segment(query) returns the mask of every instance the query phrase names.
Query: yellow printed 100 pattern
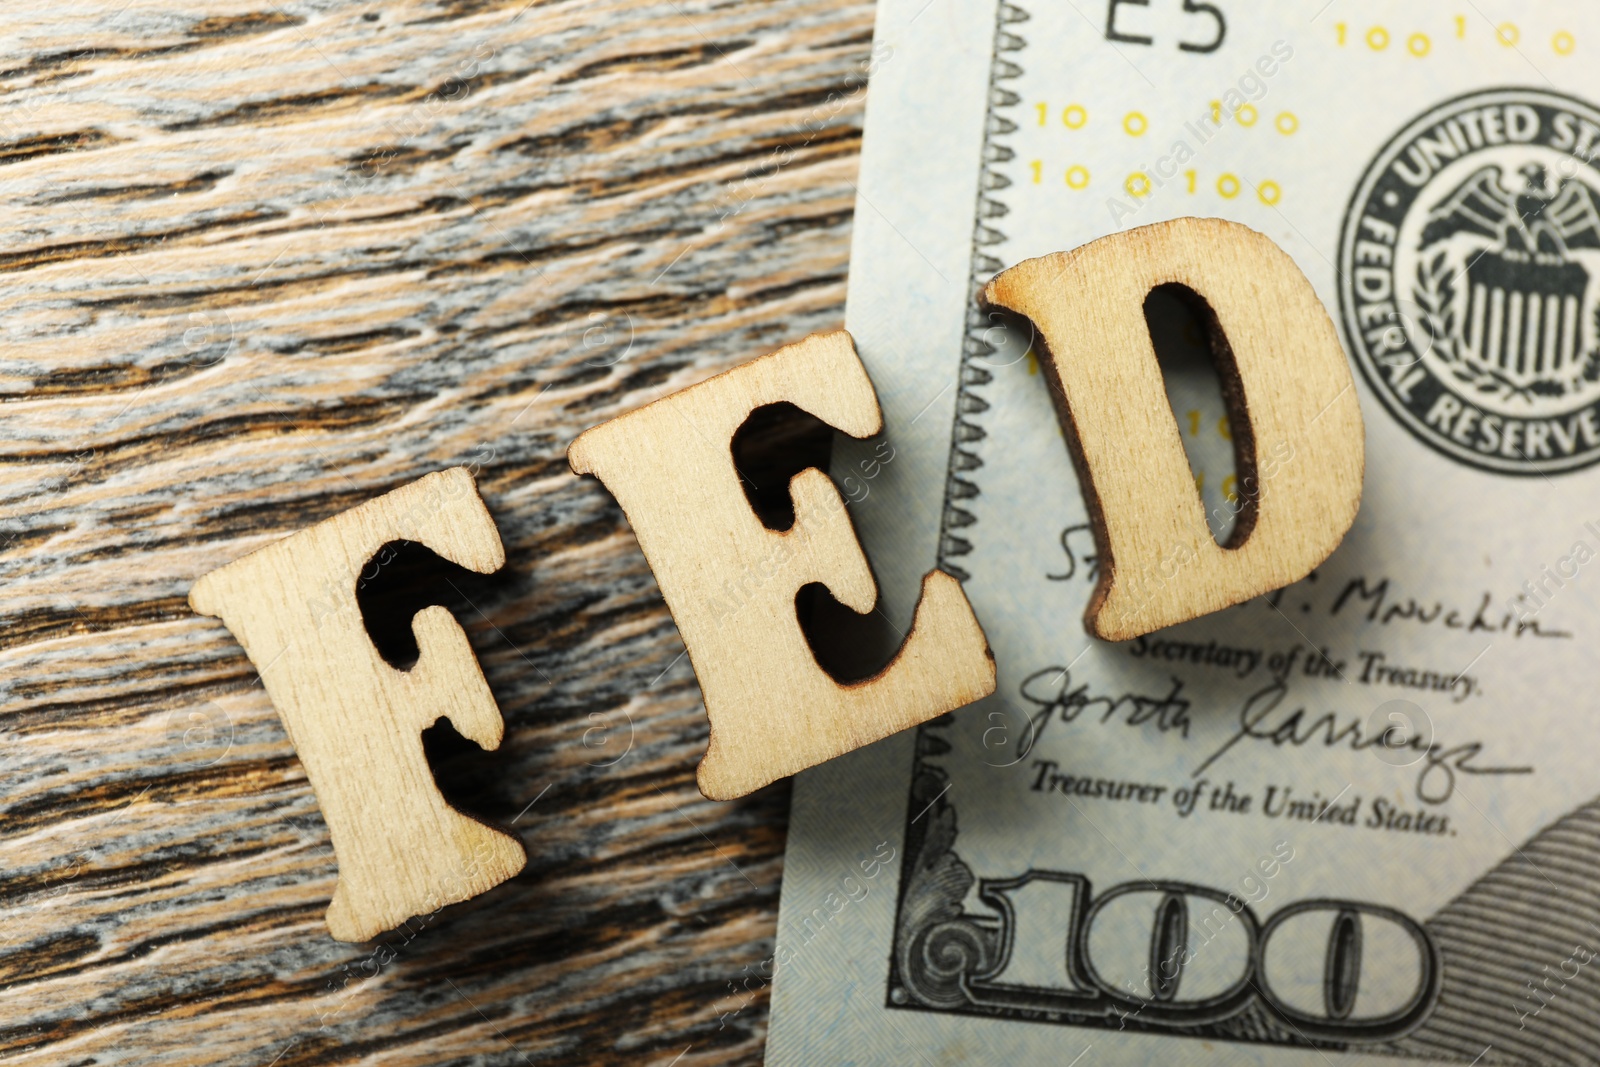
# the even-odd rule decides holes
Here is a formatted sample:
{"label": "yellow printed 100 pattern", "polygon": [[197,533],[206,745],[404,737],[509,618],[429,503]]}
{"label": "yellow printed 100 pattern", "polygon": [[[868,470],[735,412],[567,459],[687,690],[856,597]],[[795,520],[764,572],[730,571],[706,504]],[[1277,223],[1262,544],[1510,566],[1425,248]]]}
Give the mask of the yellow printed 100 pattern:
{"label": "yellow printed 100 pattern", "polygon": [[[1138,202],[1171,182],[1186,194],[1230,202],[1248,192],[1268,207],[1279,205],[1285,190],[1269,173],[1274,156],[1295,150],[1291,139],[1301,132],[1301,118],[1292,108],[1265,105],[1267,86],[1284,56],[1269,53],[1260,59],[1258,69],[1193,110],[1200,114],[1162,115],[1154,121],[1138,101],[1083,93],[1033,101],[1032,126],[1064,136],[1027,136],[1020,138],[1031,184],[1088,193],[1110,187],[1114,195]],[[1438,16],[1422,12],[1402,25],[1391,10],[1376,22],[1327,21],[1324,43],[1395,60],[1476,61],[1482,43],[1493,43],[1522,74],[1537,72],[1527,53],[1531,49],[1546,57],[1573,58],[1580,55],[1578,35],[1562,25],[1547,33],[1544,26],[1528,27],[1528,17],[1493,22],[1475,9],[1471,15]],[[1116,46],[1156,46],[1145,28],[1157,18],[1126,0],[1109,5],[1105,41]],[[1182,136],[1189,133],[1206,142],[1226,127],[1258,132],[1258,139],[1239,145],[1235,156],[1215,161],[1209,170],[1187,165],[1197,153]],[[1205,16],[1216,35],[1202,47],[1180,39],[1179,50],[1215,52],[1226,39],[1228,20],[1218,7],[1195,4],[1187,18]],[[1092,126],[1110,128],[1112,138],[1066,136]],[[1351,74],[1366,77],[1364,56],[1354,55]],[[1263,174],[1241,174],[1241,168],[1264,167]],[[1175,135],[1181,138],[1168,152],[1167,140]],[[1213,210],[1211,199],[1197,203]]]}

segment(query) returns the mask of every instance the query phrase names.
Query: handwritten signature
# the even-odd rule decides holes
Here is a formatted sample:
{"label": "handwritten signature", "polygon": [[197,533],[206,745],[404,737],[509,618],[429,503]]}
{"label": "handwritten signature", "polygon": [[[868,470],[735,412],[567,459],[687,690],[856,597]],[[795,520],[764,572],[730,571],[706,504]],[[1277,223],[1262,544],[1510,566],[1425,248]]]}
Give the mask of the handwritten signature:
{"label": "handwritten signature", "polygon": [[1074,685],[1068,668],[1053,666],[1032,673],[1021,683],[1021,695],[1038,709],[1028,716],[1029,735],[1020,748],[1019,760],[1026,757],[1039,738],[1053,721],[1071,723],[1086,713],[1097,714],[1099,723],[1105,724],[1119,717],[1125,726],[1137,728],[1152,722],[1159,733],[1176,731],[1185,739],[1189,738],[1191,702],[1182,696],[1183,682],[1173,677],[1171,690],[1164,696],[1152,696],[1129,693],[1113,696],[1098,696],[1091,693],[1087,685]]}
{"label": "handwritten signature", "polygon": [[[1380,748],[1388,759],[1408,750],[1417,756],[1400,765],[1417,767],[1416,796],[1422,802],[1436,806],[1451,799],[1462,776],[1528,775],[1536,772],[1532,766],[1481,766],[1485,745],[1475,740],[1449,746],[1420,731],[1398,738],[1389,727],[1374,731],[1359,717],[1340,718],[1335,712],[1311,713],[1304,707],[1283,707],[1289,691],[1284,682],[1274,682],[1247,698],[1239,711],[1238,728],[1192,772],[1197,778],[1242,742],[1268,743],[1275,748],[1320,746],[1360,751]],[[1075,684],[1069,670],[1055,665],[1030,674],[1021,684],[1020,695],[1036,708],[1027,717],[1027,735],[1018,746],[1018,761],[1026,757],[1053,722],[1070,723],[1084,717],[1100,726],[1116,722],[1131,729],[1152,726],[1159,734],[1173,733],[1189,741],[1193,724],[1191,701],[1183,696],[1184,682],[1174,677],[1170,691],[1161,696],[1132,693],[1097,695],[1085,684]]]}
{"label": "handwritten signature", "polygon": [[1483,742],[1471,741],[1448,747],[1419,731],[1398,740],[1388,729],[1371,733],[1360,718],[1351,717],[1342,722],[1334,711],[1315,715],[1303,707],[1282,708],[1288,691],[1285,683],[1275,682],[1249,697],[1239,711],[1239,728],[1192,773],[1197,777],[1242,741],[1264,742],[1277,747],[1303,747],[1320,742],[1324,748],[1345,747],[1354,752],[1377,748],[1393,753],[1409,749],[1419,754],[1415,764],[1419,769],[1415,790],[1417,798],[1426,804],[1441,804],[1452,798],[1460,776],[1519,775],[1534,773],[1534,767],[1480,766],[1476,762],[1483,752]]}

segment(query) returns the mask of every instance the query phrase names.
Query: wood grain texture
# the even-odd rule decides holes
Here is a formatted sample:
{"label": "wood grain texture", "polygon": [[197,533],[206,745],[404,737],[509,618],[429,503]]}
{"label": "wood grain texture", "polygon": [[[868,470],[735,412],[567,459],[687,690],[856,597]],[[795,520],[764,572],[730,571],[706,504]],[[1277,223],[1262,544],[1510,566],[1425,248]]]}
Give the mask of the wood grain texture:
{"label": "wood grain texture", "polygon": [[699,682],[710,725],[709,748],[696,773],[700,790],[714,801],[737,797],[990,695],[995,690],[996,662],[958,580],[936,569],[925,576],[914,620],[890,664],[869,678],[844,684],[821,668],[802,628],[796,598],[808,586],[824,586],[846,609],[868,617],[878,602],[877,585],[838,488],[820,469],[803,470],[788,484],[794,515],[776,530],[759,518],[747,496],[732,445],[756,411],[787,404],[859,440],[882,432],[883,413],[849,333],[839,330],[814,335],[584,432],[567,451],[573,471],[597,476],[622,505],[670,609]]}
{"label": "wood grain texture", "polygon": [[[1301,580],[1332,553],[1354,521],[1362,495],[1365,437],[1351,370],[1332,322],[1304,273],[1271,239],[1241,224],[1219,219],[1182,218],[1115,233],[1075,249],[1021,262],[997,275],[982,292],[983,303],[1021,315],[1035,326],[1042,367],[1086,497],[1101,573],[1084,615],[1087,632],[1109,642],[1127,640],[1231,606]],[[1159,286],[1191,304],[1206,331],[1229,414],[1239,490],[1231,505],[1231,534],[1224,546],[1216,542],[1170,405],[1145,310],[1146,299]]]}
{"label": "wood grain texture", "polygon": [[[760,1061],[788,790],[781,784],[729,805],[701,801],[693,780],[708,728],[680,640],[620,511],[600,486],[567,473],[563,451],[580,430],[819,329],[840,325],[871,9],[866,0],[291,3],[120,1],[8,8],[0,21],[0,324],[0,717],[5,757],[0,832],[0,1059],[27,1065],[154,1063],[304,1064],[751,1063]],[[245,654],[220,624],[187,609],[189,583],[216,566],[427,473],[460,464],[472,469],[507,549],[507,568],[484,579],[402,550],[362,591],[372,629],[429,601],[448,605],[465,629],[508,727],[495,754],[436,729],[427,740],[441,786],[455,805],[523,837],[528,869],[491,892],[364,946],[332,941],[321,919],[336,876],[326,830],[302,770]]]}

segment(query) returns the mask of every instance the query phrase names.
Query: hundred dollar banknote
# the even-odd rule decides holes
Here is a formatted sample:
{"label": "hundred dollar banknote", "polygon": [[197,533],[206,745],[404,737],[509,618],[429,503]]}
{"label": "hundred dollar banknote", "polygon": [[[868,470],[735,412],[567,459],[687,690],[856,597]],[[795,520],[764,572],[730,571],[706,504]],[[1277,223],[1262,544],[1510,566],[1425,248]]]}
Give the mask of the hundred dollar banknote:
{"label": "hundred dollar banknote", "polygon": [[[960,578],[998,657],[999,689],[993,697],[798,777],[775,952],[735,983],[741,991],[773,983],[768,1061],[778,1067],[862,1064],[1596,1064],[1600,1052],[1600,455],[1600,8],[1592,4],[1346,0],[881,0],[852,254],[848,322],[886,410],[885,440],[839,447],[834,464],[882,586],[881,617],[905,631],[923,572],[936,565]],[[1009,265],[1138,226],[1186,215],[1226,217],[1266,233],[1295,258],[1341,331],[1365,422],[1367,464],[1361,513],[1339,549],[1305,581],[1240,606],[1123,644],[1089,639],[1081,619],[1098,571],[1085,505],[1025,325],[989,316],[974,300],[980,285]],[[1213,531],[1225,539],[1239,502],[1230,420],[1201,334],[1175,294],[1157,291],[1145,306],[1181,436]]]}

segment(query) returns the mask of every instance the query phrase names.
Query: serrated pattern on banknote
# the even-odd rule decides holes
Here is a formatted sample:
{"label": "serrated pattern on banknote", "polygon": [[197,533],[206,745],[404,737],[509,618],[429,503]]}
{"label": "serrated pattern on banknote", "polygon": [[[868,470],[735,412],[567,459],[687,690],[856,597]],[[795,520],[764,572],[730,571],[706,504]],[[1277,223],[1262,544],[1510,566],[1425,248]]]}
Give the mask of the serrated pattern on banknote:
{"label": "serrated pattern on banknote", "polygon": [[1426,924],[1446,963],[1438,1006],[1421,1028],[1392,1046],[1396,1054],[1484,1064],[1600,1065],[1600,798],[1594,799],[1540,831],[1437,912]]}
{"label": "serrated pattern on banknote", "polygon": [[998,194],[1013,183],[1001,170],[1016,154],[1003,140],[1016,131],[1018,125],[1003,113],[1020,103],[1020,96],[1006,85],[1022,75],[1023,69],[1013,58],[1028,42],[1012,28],[1030,18],[1022,7],[1001,1],[997,11],[972,243],[971,288],[963,346],[940,533],[938,562],[941,569],[964,581],[969,575],[955,560],[971,552],[972,544],[961,531],[977,522],[974,514],[963,504],[980,492],[969,474],[983,465],[978,445],[987,436],[977,417],[989,408],[978,391],[993,379],[984,361],[996,349],[984,336],[994,325],[978,307],[977,294],[990,278],[1005,266],[997,250],[1008,238],[995,222],[1010,211]]}

